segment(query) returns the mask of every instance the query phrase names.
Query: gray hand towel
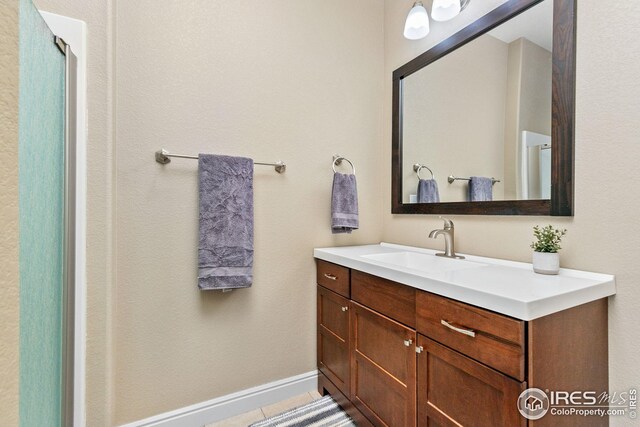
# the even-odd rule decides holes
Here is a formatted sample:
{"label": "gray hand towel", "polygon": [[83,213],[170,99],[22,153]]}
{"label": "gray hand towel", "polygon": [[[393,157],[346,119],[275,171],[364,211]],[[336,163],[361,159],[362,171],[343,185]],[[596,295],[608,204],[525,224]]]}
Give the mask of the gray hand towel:
{"label": "gray hand towel", "polygon": [[199,154],[199,244],[198,285],[201,290],[226,290],[250,287],[252,283],[254,215],[253,202],[253,160],[246,158]]}
{"label": "gray hand towel", "polygon": [[333,234],[346,233],[350,233],[354,230],[359,228],[358,202],[357,195],[357,187],[355,175],[351,174],[334,173],[332,190],[331,211],[331,225]]}
{"label": "gray hand towel", "polygon": [[417,198],[417,203],[439,203],[440,201],[438,188],[437,183],[435,179],[420,179],[418,183]]}
{"label": "gray hand towel", "polygon": [[472,176],[469,182],[469,200],[473,202],[474,201],[492,201],[493,178],[491,178]]}

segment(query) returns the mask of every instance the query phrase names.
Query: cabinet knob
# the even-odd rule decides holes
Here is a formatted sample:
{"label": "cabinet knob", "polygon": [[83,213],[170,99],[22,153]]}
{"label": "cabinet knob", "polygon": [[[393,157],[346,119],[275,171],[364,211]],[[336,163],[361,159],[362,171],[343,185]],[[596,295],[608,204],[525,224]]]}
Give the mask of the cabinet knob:
{"label": "cabinet knob", "polygon": [[412,346],[410,345],[414,342],[410,339],[408,340],[404,340],[404,345],[407,347]]}
{"label": "cabinet knob", "polygon": [[336,281],[337,280],[337,276],[331,274],[325,273],[324,272],[324,277],[330,280]]}
{"label": "cabinet knob", "polygon": [[345,306],[341,307],[341,310],[344,312],[348,311],[348,306]]}
{"label": "cabinet knob", "polygon": [[423,346],[416,346],[415,349],[416,353],[420,354],[421,353],[422,353],[424,349]]}

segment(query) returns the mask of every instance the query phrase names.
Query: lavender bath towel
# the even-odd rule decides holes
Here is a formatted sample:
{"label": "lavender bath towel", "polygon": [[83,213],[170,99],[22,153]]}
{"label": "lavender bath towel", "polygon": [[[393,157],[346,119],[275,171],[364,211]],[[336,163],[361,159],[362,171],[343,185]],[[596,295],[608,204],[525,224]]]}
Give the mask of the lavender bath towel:
{"label": "lavender bath towel", "polygon": [[346,233],[350,234],[354,230],[359,228],[358,204],[356,179],[355,175],[351,174],[334,173],[332,192],[331,209],[331,225],[333,234]]}
{"label": "lavender bath towel", "polygon": [[417,195],[417,203],[440,203],[439,192],[436,180],[432,179],[424,180],[426,179],[420,179],[418,184]]}
{"label": "lavender bath towel", "polygon": [[493,178],[480,177],[472,176],[469,182],[469,200],[473,202],[474,201],[492,201]]}
{"label": "lavender bath towel", "polygon": [[226,290],[250,287],[252,283],[254,217],[253,200],[253,160],[246,158],[199,154],[199,242],[198,285],[201,290]]}

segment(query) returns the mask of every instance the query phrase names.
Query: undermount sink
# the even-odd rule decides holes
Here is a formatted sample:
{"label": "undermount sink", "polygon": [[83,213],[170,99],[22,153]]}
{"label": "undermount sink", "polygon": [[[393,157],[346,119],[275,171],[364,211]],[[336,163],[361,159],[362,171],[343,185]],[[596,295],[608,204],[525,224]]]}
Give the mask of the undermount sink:
{"label": "undermount sink", "polygon": [[451,259],[428,254],[406,251],[408,252],[400,252],[364,255],[361,257],[382,263],[391,264],[400,267],[432,273],[437,273],[482,267],[487,265],[481,263],[456,259]]}

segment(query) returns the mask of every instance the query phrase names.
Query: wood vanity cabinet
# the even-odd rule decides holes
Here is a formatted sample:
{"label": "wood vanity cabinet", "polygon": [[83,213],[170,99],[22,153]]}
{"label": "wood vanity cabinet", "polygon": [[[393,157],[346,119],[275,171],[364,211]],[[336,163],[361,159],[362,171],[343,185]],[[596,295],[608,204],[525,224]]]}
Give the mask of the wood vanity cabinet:
{"label": "wood vanity cabinet", "polygon": [[608,386],[607,302],[605,298],[530,321],[524,321],[317,259],[318,281],[318,345],[319,393],[332,395],[359,426],[419,427],[474,426],[478,427],[608,426],[608,417],[547,416],[534,421],[523,418],[517,408],[518,395],[529,387],[561,391],[606,391]]}

